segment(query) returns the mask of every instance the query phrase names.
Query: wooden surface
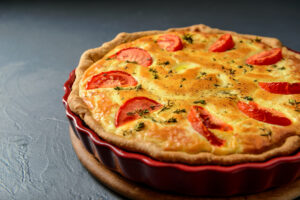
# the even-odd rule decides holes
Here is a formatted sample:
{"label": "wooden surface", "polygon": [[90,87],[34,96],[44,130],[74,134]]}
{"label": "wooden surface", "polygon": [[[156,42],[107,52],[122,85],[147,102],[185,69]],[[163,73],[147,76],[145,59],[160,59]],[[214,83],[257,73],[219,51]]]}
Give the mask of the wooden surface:
{"label": "wooden surface", "polygon": [[300,196],[300,179],[290,184],[283,187],[252,195],[234,197],[230,198],[201,198],[181,196],[177,195],[173,195],[156,191],[146,187],[135,183],[124,178],[118,174],[111,171],[101,164],[93,155],[88,152],[74,133],[71,127],[69,129],[70,134],[70,138],[74,149],[80,161],[86,169],[102,183],[114,191],[126,197],[131,199],[156,200],[284,200],[292,200],[299,196]]}

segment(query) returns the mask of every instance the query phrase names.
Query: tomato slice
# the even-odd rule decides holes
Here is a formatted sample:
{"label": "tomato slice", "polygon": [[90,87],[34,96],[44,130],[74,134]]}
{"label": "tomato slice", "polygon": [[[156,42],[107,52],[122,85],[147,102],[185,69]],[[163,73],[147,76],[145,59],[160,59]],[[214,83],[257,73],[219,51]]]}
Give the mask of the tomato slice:
{"label": "tomato slice", "polygon": [[203,107],[199,106],[192,106],[192,107],[188,116],[188,119],[192,126],[195,130],[206,138],[210,143],[214,145],[219,146],[223,145],[225,141],[219,138],[209,131],[208,128],[213,129],[218,129],[224,131],[230,131],[234,129],[229,125],[214,117],[206,110]]}
{"label": "tomato slice", "polygon": [[118,127],[123,125],[131,121],[133,121],[141,117],[141,115],[153,112],[161,108],[162,106],[161,104],[153,100],[146,97],[135,97],[133,98],[128,100],[122,105],[120,107],[116,115],[115,122],[115,126]]}
{"label": "tomato slice", "polygon": [[300,94],[300,83],[296,83],[280,82],[260,82],[258,83],[261,88],[271,93],[280,94]]}
{"label": "tomato slice", "polygon": [[157,39],[157,44],[158,44],[160,48],[164,49],[170,52],[174,52],[175,51],[180,50],[184,47],[183,46],[182,42],[179,36],[171,34],[168,34],[160,36],[158,40]]}
{"label": "tomato slice", "polygon": [[274,64],[281,60],[282,58],[282,53],[281,48],[273,48],[273,49],[256,54],[248,58],[246,61],[247,64],[260,65],[269,65]]}
{"label": "tomato slice", "polygon": [[88,82],[85,89],[107,88],[111,88],[119,86],[123,87],[136,86],[138,82],[129,74],[125,72],[121,71],[109,71],[107,72],[103,72],[92,77]]}
{"label": "tomato slice", "polygon": [[214,52],[224,52],[224,51],[232,49],[234,46],[235,45],[233,40],[231,34],[228,33],[223,35],[211,46],[210,45],[209,51]]}
{"label": "tomato slice", "polygon": [[259,107],[256,103],[252,102],[247,103],[240,101],[238,103],[238,107],[240,111],[241,111],[249,117],[266,123],[278,125],[283,126],[288,126],[292,123],[291,120],[286,117],[281,113],[273,109]]}
{"label": "tomato slice", "polygon": [[137,47],[130,47],[121,50],[115,54],[110,57],[111,58],[116,58],[119,60],[124,61],[135,62],[138,64],[146,67],[151,65],[152,63],[152,58],[150,54],[145,50]]}

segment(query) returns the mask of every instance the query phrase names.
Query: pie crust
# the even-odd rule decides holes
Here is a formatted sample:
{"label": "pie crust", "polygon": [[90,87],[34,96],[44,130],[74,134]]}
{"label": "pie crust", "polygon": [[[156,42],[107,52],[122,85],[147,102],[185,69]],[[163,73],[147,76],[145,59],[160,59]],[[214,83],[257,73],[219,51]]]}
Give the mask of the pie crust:
{"label": "pie crust", "polygon": [[[210,164],[229,165],[246,162],[257,162],[264,161],[272,157],[293,154],[300,146],[299,130],[300,126],[300,115],[294,117],[292,125],[283,127],[277,126],[272,126],[273,137],[262,137],[258,135],[245,135],[239,138],[243,140],[241,148],[236,147],[236,152],[229,152],[215,151],[185,152],[181,150],[162,148],[154,143],[147,141],[142,141],[137,138],[128,138],[112,133],[105,131],[102,125],[95,118],[90,108],[80,95],[80,85],[86,71],[89,68],[95,63],[107,55],[112,50],[120,45],[131,42],[143,37],[168,33],[174,33],[182,31],[209,34],[220,34],[229,33],[233,36],[241,37],[246,39],[255,40],[259,38],[260,42],[272,48],[282,48],[284,58],[291,62],[294,67],[293,74],[296,74],[294,80],[300,81],[300,58],[299,54],[289,50],[281,45],[280,41],[274,38],[264,37],[251,35],[239,34],[234,32],[215,29],[201,24],[183,28],[174,28],[163,31],[151,31],[131,33],[120,33],[112,41],[105,43],[100,47],[88,50],[84,52],[76,69],[76,78],[72,87],[72,91],[68,99],[68,103],[72,111],[81,117],[85,123],[101,137],[107,141],[115,145],[130,151],[144,153],[158,160],[169,162],[178,162],[195,165],[198,164]],[[291,95],[296,102],[300,101],[300,94]],[[258,125],[254,123],[253,125],[250,119],[250,129]],[[268,96],[272,102],[273,95]],[[263,124],[263,122],[258,123]]]}

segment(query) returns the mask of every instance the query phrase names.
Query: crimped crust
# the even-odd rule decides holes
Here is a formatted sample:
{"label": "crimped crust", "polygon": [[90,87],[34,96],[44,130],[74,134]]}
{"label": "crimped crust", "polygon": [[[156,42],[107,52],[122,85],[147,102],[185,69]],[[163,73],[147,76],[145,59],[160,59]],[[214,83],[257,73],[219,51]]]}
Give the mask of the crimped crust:
{"label": "crimped crust", "polygon": [[[288,130],[278,136],[276,143],[262,146],[259,151],[249,149],[247,153],[241,153],[226,155],[216,155],[212,153],[202,152],[195,154],[191,154],[183,152],[169,151],[164,150],[151,143],[139,143],[136,139],[125,140],[120,136],[105,132],[101,125],[94,119],[86,104],[79,95],[79,83],[85,71],[94,63],[104,56],[115,47],[121,44],[132,41],[142,37],[161,33],[179,31],[187,31],[207,33],[229,33],[251,39],[257,38],[257,36],[240,34],[233,32],[214,29],[204,25],[195,25],[190,27],[180,28],[174,28],[163,31],[151,31],[131,33],[120,33],[112,41],[105,43],[100,47],[84,52],[76,69],[76,78],[72,88],[72,91],[68,99],[68,103],[72,111],[81,117],[88,126],[92,129],[100,136],[107,141],[111,143],[127,150],[146,154],[156,159],[169,162],[180,162],[190,164],[210,164],[229,165],[246,162],[264,161],[272,157],[291,154],[297,150],[300,146],[300,138],[296,135],[300,133],[294,130],[299,130],[300,126],[298,124],[298,129]],[[278,47],[282,47],[280,41],[274,38],[264,37],[259,36],[262,42],[274,48]],[[292,51],[285,50],[288,56],[300,60],[300,56]],[[265,140],[257,142],[264,142],[269,143]],[[300,70],[300,61],[298,65]],[[251,140],[255,142],[255,138]],[[248,148],[246,144],[244,148]]]}

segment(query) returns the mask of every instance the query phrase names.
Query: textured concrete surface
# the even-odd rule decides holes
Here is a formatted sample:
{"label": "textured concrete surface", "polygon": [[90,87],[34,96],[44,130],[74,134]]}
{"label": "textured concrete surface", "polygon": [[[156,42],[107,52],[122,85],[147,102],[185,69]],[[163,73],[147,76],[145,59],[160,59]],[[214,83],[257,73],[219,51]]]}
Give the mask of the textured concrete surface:
{"label": "textured concrete surface", "polygon": [[69,73],[77,64],[79,57],[84,50],[95,47],[106,41],[110,40],[119,32],[130,32],[154,29],[165,29],[171,27],[179,27],[202,23],[215,27],[246,33],[277,37],[288,47],[300,51],[300,4],[295,1],[224,1],[220,2],[214,1],[203,3],[195,1],[178,1],[174,2],[152,1],[145,2],[139,1],[130,2],[95,3],[71,2],[42,3],[36,2],[18,3],[0,3],[0,199],[105,199],[123,199],[94,180],[79,163],[70,143],[68,132],[68,124],[61,101],[63,93],[63,84]]}

